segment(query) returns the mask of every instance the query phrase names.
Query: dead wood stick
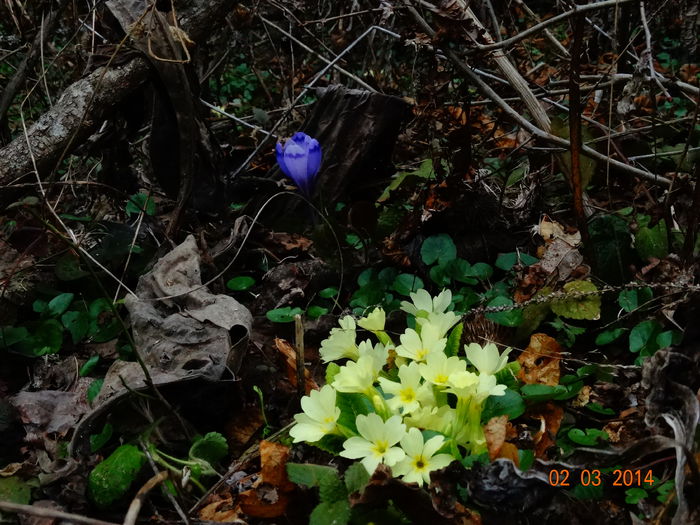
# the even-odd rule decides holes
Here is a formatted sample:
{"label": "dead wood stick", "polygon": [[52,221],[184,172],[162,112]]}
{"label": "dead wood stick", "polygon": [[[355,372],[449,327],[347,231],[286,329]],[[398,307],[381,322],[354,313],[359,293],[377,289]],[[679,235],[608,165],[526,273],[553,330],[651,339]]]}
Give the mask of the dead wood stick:
{"label": "dead wood stick", "polygon": [[131,502],[123,522],[123,525],[135,525],[136,519],[137,519],[141,508],[149,492],[154,488],[163,482],[168,479],[168,471],[160,471],[149,479],[139,490]]}
{"label": "dead wood stick", "polygon": [[88,525],[118,525],[114,523],[79,515],[37,506],[20,504],[4,501],[0,501],[0,510],[2,510],[14,513],[25,514],[42,518],[52,518],[66,520],[74,522],[81,523]]}
{"label": "dead wood stick", "polygon": [[[517,111],[503,100],[489,85],[484,82],[474,70],[470,67],[453,51],[447,49],[441,51],[475,84],[485,97],[491,100],[505,112],[512,119],[537,137],[552,143],[562,146],[568,150],[571,146],[568,140],[553,135],[528,121]],[[670,179],[629,165],[607,156],[588,146],[583,146],[582,150],[587,156],[608,164],[620,170],[646,179],[656,183],[670,185]],[[407,0],[405,2],[408,9],[427,34],[431,37],[435,37],[436,32]]]}

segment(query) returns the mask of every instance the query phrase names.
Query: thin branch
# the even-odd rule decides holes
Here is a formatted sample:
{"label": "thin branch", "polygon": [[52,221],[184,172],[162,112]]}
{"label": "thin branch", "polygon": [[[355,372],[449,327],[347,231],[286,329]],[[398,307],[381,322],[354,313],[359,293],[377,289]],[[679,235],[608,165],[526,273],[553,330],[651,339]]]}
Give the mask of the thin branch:
{"label": "thin branch", "polygon": [[[485,97],[490,99],[497,105],[509,116],[523,127],[536,136],[547,141],[570,149],[570,142],[541,129],[530,122],[508,104],[463,61],[451,50],[443,50],[441,51],[476,85]],[[629,165],[600,153],[596,150],[584,145],[582,149],[587,156],[611,165],[620,170],[660,184],[670,185],[670,179]],[[407,8],[429,36],[433,37],[437,34],[412,5],[408,4]]]}
{"label": "thin branch", "polygon": [[604,1],[575,7],[571,10],[543,21],[512,37],[497,43],[476,46],[480,51],[489,51],[506,47],[516,43],[545,28],[574,16],[585,12],[604,8],[630,2],[635,0],[604,0]]}
{"label": "thin branch", "polygon": [[[258,15],[263,22],[284,35],[308,52],[314,55],[328,65],[332,62],[305,44],[289,33],[261,15]],[[338,65],[333,64],[333,68],[344,75],[371,92],[375,93],[378,91],[358,77]]]}
{"label": "thin branch", "polygon": [[54,519],[58,519],[81,523],[88,525],[118,525],[114,523],[79,515],[43,507],[32,505],[26,505],[3,501],[0,501],[0,509],[9,512],[29,515],[43,518]]}

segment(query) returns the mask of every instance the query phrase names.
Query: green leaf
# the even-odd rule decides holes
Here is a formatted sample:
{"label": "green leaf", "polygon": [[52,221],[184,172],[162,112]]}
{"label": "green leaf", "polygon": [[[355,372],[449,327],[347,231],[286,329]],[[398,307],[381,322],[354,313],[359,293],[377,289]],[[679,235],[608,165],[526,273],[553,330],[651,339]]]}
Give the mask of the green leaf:
{"label": "green leaf", "polygon": [[626,494],[625,501],[626,503],[635,505],[644,499],[648,497],[647,491],[641,488],[635,487],[626,490],[625,493]]}
{"label": "green leaf", "polygon": [[341,368],[337,363],[332,362],[327,365],[326,369],[325,380],[326,384],[331,384],[334,380],[335,376],[340,372]]}
{"label": "green leaf", "polygon": [[338,294],[338,289],[334,287],[329,287],[320,291],[318,295],[322,298],[324,298],[328,299],[336,297]]}
{"label": "green leaf", "polygon": [[105,379],[101,379],[97,379],[92,382],[89,386],[86,393],[87,400],[91,404],[98,395],[101,389]]}
{"label": "green leaf", "polygon": [[438,234],[425,239],[421,248],[421,258],[426,265],[431,265],[437,261],[442,265],[455,259],[457,254],[456,247],[451,237],[446,234]]}
{"label": "green leaf", "polygon": [[568,394],[568,390],[566,386],[557,385],[553,386],[540,384],[526,384],[521,387],[520,393],[524,400],[534,403],[548,400],[556,398],[559,396]]}
{"label": "green leaf", "polygon": [[590,243],[590,254],[596,274],[599,278],[612,284],[618,284],[629,281],[629,267],[633,260],[628,223],[623,219],[614,215],[608,215],[594,218],[589,225]]}
{"label": "green leaf", "polygon": [[57,320],[53,319],[49,319],[42,322],[33,330],[33,334],[26,339],[18,343],[16,347],[18,351],[26,355],[36,357],[48,354],[55,354],[60,350],[63,340],[63,328]]}
{"label": "green leaf", "polygon": [[229,280],[226,284],[227,288],[233,291],[242,291],[247,290],[253,286],[256,282],[254,278],[247,276],[238,276]]}
{"label": "green leaf", "polygon": [[336,395],[336,406],[341,409],[341,414],[337,422],[338,424],[347,428],[356,433],[356,422],[357,416],[361,414],[366,415],[374,411],[374,408],[370,400],[364,395],[357,393],[344,393],[338,392]]}
{"label": "green leaf", "polygon": [[290,481],[295,484],[299,485],[303,485],[310,488],[316,487],[320,485],[322,479],[329,478],[338,478],[338,473],[337,469],[333,467],[312,464],[290,463],[286,463],[286,470]]}
{"label": "green leaf", "polygon": [[444,287],[448,286],[451,282],[451,278],[446,271],[446,267],[441,265],[436,265],[431,267],[429,271],[429,275],[432,281],[440,287]]}
{"label": "green leaf", "polygon": [[664,219],[661,219],[653,228],[645,227],[640,228],[635,236],[635,249],[642,260],[646,262],[651,258],[661,259],[667,256],[669,252],[667,229]]}
{"label": "green leaf", "polygon": [[586,405],[586,408],[596,413],[604,415],[614,415],[615,411],[609,408],[604,407],[598,403],[591,402]]}
{"label": "green leaf", "polygon": [[74,344],[76,344],[86,336],[89,330],[90,320],[88,316],[85,312],[73,311],[68,311],[61,316],[61,322],[65,329],[71,334],[71,338]]}
{"label": "green leaf", "polygon": [[656,345],[656,338],[661,330],[661,326],[656,320],[647,320],[639,323],[631,330],[629,337],[629,350],[634,353],[641,352],[643,349],[645,355],[650,355],[658,348]]}
{"label": "green leaf", "polygon": [[56,260],[56,263],[54,268],[54,272],[59,280],[66,281],[76,280],[88,275],[90,273],[80,268],[80,258],[72,253],[67,253]]}
{"label": "green leaf", "polygon": [[323,315],[327,314],[329,311],[329,309],[325,307],[317,305],[311,305],[307,310],[307,316],[311,319],[316,319]]}
{"label": "green leaf", "polygon": [[[500,312],[490,312],[485,314],[486,318],[498,324],[511,327],[517,326],[523,322],[523,314],[522,309],[513,309]],[[488,307],[513,306],[514,302],[510,299],[502,296],[498,296],[491,300],[487,305]]]}
{"label": "green leaf", "polygon": [[156,210],[155,202],[145,193],[139,192],[129,197],[125,210],[128,215],[137,214],[143,212],[147,215],[152,216],[155,214]]}
{"label": "green leaf", "polygon": [[294,322],[295,316],[303,314],[304,311],[298,307],[284,307],[271,310],[269,310],[266,314],[267,319],[275,323],[289,323]]}
{"label": "green leaf", "polygon": [[357,491],[361,493],[369,482],[370,476],[364,466],[359,462],[355,462],[346,470],[344,479],[348,494],[351,494]]}
{"label": "green leaf", "polygon": [[0,327],[0,348],[6,348],[23,341],[29,338],[29,331],[24,327],[19,327],[7,326],[5,327]]}
{"label": "green leaf", "polygon": [[614,329],[607,330],[598,334],[595,340],[595,344],[601,346],[609,344],[616,340],[623,334],[628,330],[625,328],[616,328]]}
{"label": "green leaf", "polygon": [[478,279],[482,281],[486,281],[492,276],[493,272],[493,268],[489,265],[483,262],[479,262],[471,266],[467,275],[469,277],[473,277]]}
{"label": "green leaf", "polygon": [[132,445],[126,444],[119,447],[106,459],[97,465],[90,473],[88,479],[88,494],[90,499],[98,508],[106,508],[125,496],[146,461],[145,455],[136,447]]}
{"label": "green leaf", "polygon": [[495,266],[500,269],[506,271],[510,271],[516,264],[520,264],[524,266],[528,266],[537,263],[538,259],[527,254],[515,252],[511,252],[505,253],[499,255],[495,263]]}
{"label": "green leaf", "polygon": [[25,505],[30,503],[31,499],[31,489],[29,485],[18,477],[12,476],[7,478],[0,477],[0,501]]}
{"label": "green leaf", "polygon": [[38,299],[33,302],[32,307],[33,311],[36,313],[42,313],[46,311],[48,307],[48,303],[46,301],[39,299]]}
{"label": "green leaf", "polygon": [[309,518],[309,525],[346,525],[350,518],[351,512],[350,505],[347,499],[331,502],[322,502],[313,510]]}
{"label": "green leaf", "polygon": [[90,374],[98,363],[100,358],[99,355],[94,355],[88,359],[83,365],[80,369],[79,374],[82,378]]}
{"label": "green leaf", "polygon": [[54,317],[60,316],[62,314],[66,311],[72,302],[74,298],[74,293],[62,293],[53,298],[48,304],[47,311],[48,314]]}
{"label": "green leaf", "polygon": [[[551,308],[554,313],[562,317],[574,319],[580,319],[595,320],[600,318],[601,298],[599,294],[594,294],[581,297],[573,297],[551,302]],[[566,293],[573,293],[594,292],[598,290],[594,283],[588,281],[572,281],[564,285],[563,290]]]}
{"label": "green leaf", "polygon": [[408,296],[411,292],[415,292],[419,289],[424,288],[424,284],[421,278],[411,274],[405,274],[405,273],[397,276],[393,283],[392,288],[394,290],[401,295]]}
{"label": "green leaf", "polygon": [[356,290],[353,294],[350,301],[350,306],[365,309],[382,303],[385,293],[382,284],[378,281],[374,280]]}
{"label": "green leaf", "polygon": [[111,438],[113,434],[113,427],[111,423],[106,423],[103,428],[99,434],[93,434],[89,437],[91,453],[95,453],[100,450],[103,446],[107,444]]}
{"label": "green leaf", "polygon": [[89,305],[88,312],[90,319],[90,326],[88,332],[93,343],[105,342],[115,338],[122,332],[122,326],[113,309],[113,305],[111,301],[105,298],[98,298]]}
{"label": "green leaf", "polygon": [[671,346],[680,344],[683,335],[680,331],[676,330],[670,330],[659,333],[656,339],[656,345],[660,348],[666,348]]}
{"label": "green leaf", "polygon": [[598,429],[594,429],[590,428],[585,430],[586,431],[576,428],[572,428],[567,433],[568,438],[575,443],[584,446],[593,446],[597,445],[599,440],[604,441],[608,441],[608,434],[605,432]]}
{"label": "green leaf", "polygon": [[533,450],[522,449],[518,449],[519,463],[519,469],[524,472],[530,469],[533,464],[535,459],[535,455]]}
{"label": "green leaf", "polygon": [[463,330],[463,323],[459,322],[451,331],[448,337],[446,345],[444,350],[445,354],[449,357],[458,355],[460,350],[460,346]]}
{"label": "green leaf", "polygon": [[577,484],[569,493],[576,498],[583,501],[592,501],[601,500],[604,495],[604,484],[602,483],[596,486],[592,484],[587,485]]}
{"label": "green leaf", "polygon": [[484,404],[482,415],[482,420],[487,421],[494,417],[504,415],[508,415],[511,420],[517,418],[525,412],[525,404],[522,396],[513,390],[507,388],[503,396],[492,396],[488,397]]}
{"label": "green leaf", "polygon": [[190,459],[198,459],[206,461],[209,465],[213,466],[220,462],[228,453],[228,445],[224,436],[217,432],[208,432],[205,436],[198,439],[190,446],[189,455]]}
{"label": "green leaf", "polygon": [[320,501],[322,502],[347,501],[347,490],[344,483],[339,476],[328,476],[319,480],[319,493]]}
{"label": "green leaf", "polygon": [[470,276],[472,272],[471,265],[464,259],[458,258],[451,261],[445,265],[441,265],[442,271],[445,275],[450,277],[456,281],[471,285],[477,284],[478,280],[474,277]]}

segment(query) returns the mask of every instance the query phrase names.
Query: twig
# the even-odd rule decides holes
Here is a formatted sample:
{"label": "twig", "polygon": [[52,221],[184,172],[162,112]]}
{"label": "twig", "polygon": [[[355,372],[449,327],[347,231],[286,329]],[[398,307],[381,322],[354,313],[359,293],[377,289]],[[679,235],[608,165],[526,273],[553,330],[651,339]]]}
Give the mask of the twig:
{"label": "twig", "polygon": [[270,133],[263,129],[258,126],[255,126],[215,106],[200,98],[200,102],[213,111],[227,117],[243,126],[253,129],[255,131],[271,137],[277,140],[277,135]]}
{"label": "twig", "polygon": [[569,75],[569,136],[571,144],[570,154],[571,162],[571,171],[570,176],[573,195],[573,206],[579,230],[586,247],[589,237],[587,223],[583,203],[583,186],[581,170],[581,155],[582,143],[580,85],[579,75],[580,71],[583,34],[583,16],[576,16],[573,21],[574,26]]}
{"label": "twig", "polygon": [[605,0],[600,2],[577,6],[566,12],[543,21],[514,36],[503,41],[486,45],[478,45],[476,48],[482,51],[489,51],[506,47],[518,42],[543,29],[573,16],[589,11],[617,5],[634,1],[632,0]]}
{"label": "twig", "polygon": [[[523,127],[538,137],[568,149],[570,148],[570,142],[541,129],[530,122],[509,105],[464,62],[452,50],[442,50],[445,54],[477,86],[484,96],[496,103],[504,112]],[[667,185],[671,183],[670,179],[629,165],[600,153],[596,150],[584,145],[582,149],[587,156],[611,165],[620,170],[655,182]],[[429,36],[433,37],[437,34],[414,7],[409,4],[408,9]]]}
{"label": "twig", "polygon": [[167,470],[159,472],[150,478],[139,490],[131,502],[123,522],[123,525],[135,525],[140,510],[149,492],[154,488],[163,482],[168,479],[169,474]]}
{"label": "twig", "polygon": [[640,1],[639,4],[641,22],[644,30],[646,43],[646,47],[641,56],[647,60],[650,77],[653,81],[655,81],[666,97],[671,97],[658,78],[658,75],[654,67],[653,60],[652,51],[651,34],[648,25],[645,8],[644,1]]}
{"label": "twig", "polygon": [[[332,62],[305,44],[289,33],[261,15],[258,15],[263,22],[284,35],[308,52],[314,55],[326,64],[330,64]],[[375,93],[378,91],[355,75],[338,65],[334,65],[333,68],[344,75],[371,92]]]}
{"label": "twig", "polygon": [[79,515],[33,505],[28,505],[20,504],[4,501],[0,501],[0,510],[21,514],[25,514],[42,518],[59,519],[90,525],[118,525],[114,523]]}
{"label": "twig", "polygon": [[[563,56],[567,57],[569,56],[569,52],[553,34],[546,27],[542,30],[548,39],[554,46]],[[531,17],[538,23],[540,23],[540,21],[536,14],[521,0],[516,0],[516,3]]]}
{"label": "twig", "polygon": [[297,383],[297,394],[300,400],[306,393],[305,367],[304,352],[304,325],[301,315],[298,314],[294,316],[295,326],[296,373]]}

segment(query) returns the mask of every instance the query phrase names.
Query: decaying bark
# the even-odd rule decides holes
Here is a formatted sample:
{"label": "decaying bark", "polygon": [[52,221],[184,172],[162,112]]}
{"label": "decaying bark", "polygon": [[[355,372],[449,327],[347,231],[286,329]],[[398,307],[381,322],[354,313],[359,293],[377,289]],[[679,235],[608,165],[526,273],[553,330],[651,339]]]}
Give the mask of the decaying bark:
{"label": "decaying bark", "polygon": [[0,150],[0,186],[4,186],[25,175],[33,173],[33,161],[39,173],[53,169],[60,156],[68,149],[76,147],[98,127],[112,108],[146,81],[149,71],[149,65],[145,60],[137,58],[121,66],[107,69],[99,68],[89,75],[66,88],[57,103],[37,120],[27,131],[27,135],[20,135],[4,148]]}
{"label": "decaying bark", "polygon": [[305,131],[319,141],[323,148],[323,163],[316,187],[323,189],[324,202],[333,203],[348,193],[366,191],[367,186],[394,173],[391,158],[395,142],[403,122],[409,114],[409,105],[400,98],[361,90],[350,89],[335,85],[318,90],[321,97],[304,127]]}
{"label": "decaying bark", "polygon": [[[26,134],[21,134],[0,151],[0,187],[8,185],[22,177],[33,173],[35,168],[42,175],[53,170],[61,157],[75,148],[101,125],[116,105],[146,82],[149,77],[150,66],[144,58],[138,57],[124,64],[107,69],[100,68],[66,88],[58,102],[28,129]],[[225,22],[225,15],[231,4],[225,0],[200,0],[182,14],[182,26],[191,40],[197,42],[208,37]]]}

